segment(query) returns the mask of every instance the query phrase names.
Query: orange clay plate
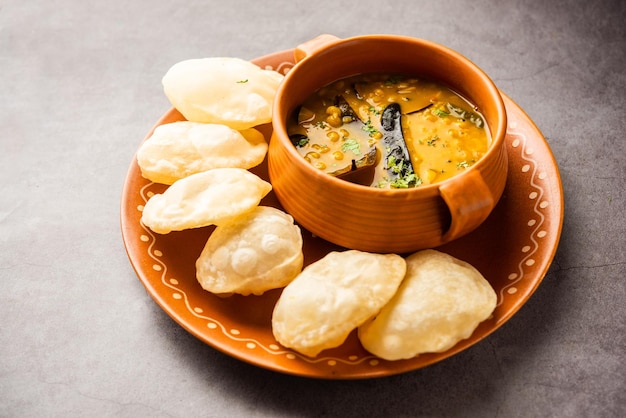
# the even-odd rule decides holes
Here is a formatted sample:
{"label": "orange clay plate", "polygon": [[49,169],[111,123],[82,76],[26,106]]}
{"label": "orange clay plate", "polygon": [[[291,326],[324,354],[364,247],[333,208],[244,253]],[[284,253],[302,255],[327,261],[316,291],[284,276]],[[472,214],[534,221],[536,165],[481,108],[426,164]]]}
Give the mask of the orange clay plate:
{"label": "orange clay plate", "polygon": [[[561,232],[563,216],[563,193],[558,167],[547,143],[539,130],[524,112],[509,98],[504,96],[509,122],[506,141],[509,158],[509,176],[503,196],[490,217],[473,233],[438,249],[473,264],[493,286],[498,296],[497,306],[492,317],[481,324],[470,337],[443,353],[424,354],[410,360],[386,361],[370,354],[362,348],[353,332],[341,347],[324,351],[316,358],[309,358],[282,346],[272,337],[271,314],[281,290],[271,291],[261,296],[219,298],[203,290],[195,279],[195,262],[213,229],[209,227],[160,235],[154,233],[140,223],[143,206],[152,194],[164,192],[166,186],[150,182],[142,177],[135,159],[128,170],[121,203],[121,226],[123,238],[130,261],[146,290],[166,313],[189,332],[205,343],[231,356],[258,366],[283,373],[318,378],[341,379],[359,379],[387,376],[422,368],[447,358],[471,346],[495,331],[514,315],[530,297],[543,279],[555,254]],[[303,229],[305,265],[312,263],[337,247],[315,237]],[[292,50],[287,50],[253,60],[260,66],[286,73],[293,65]],[[184,120],[180,113],[171,109],[155,125]],[[274,195],[270,193],[260,204],[281,207]],[[266,162],[251,171],[268,180]],[[272,126],[259,127],[269,139]]]}

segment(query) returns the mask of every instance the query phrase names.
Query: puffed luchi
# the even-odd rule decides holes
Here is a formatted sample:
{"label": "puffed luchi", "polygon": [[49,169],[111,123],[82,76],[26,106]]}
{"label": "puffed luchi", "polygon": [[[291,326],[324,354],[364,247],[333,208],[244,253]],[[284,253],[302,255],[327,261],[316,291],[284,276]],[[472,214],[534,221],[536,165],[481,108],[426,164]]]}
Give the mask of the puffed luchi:
{"label": "puffed luchi", "polygon": [[248,61],[233,57],[211,57],[185,60],[175,64],[167,71],[162,80],[164,92],[170,102],[188,121],[225,124],[238,131],[271,122],[273,103],[277,89],[284,76],[277,71],[263,69]]}
{"label": "puffed luchi", "polygon": [[403,258],[395,254],[377,254],[351,250],[331,252],[321,259],[307,266],[283,291],[273,311],[272,322],[273,333],[278,342],[303,354],[314,357],[323,350],[340,346],[354,329],[380,310],[395,293],[405,274],[406,264]]}
{"label": "puffed luchi", "polygon": [[378,314],[360,326],[358,330],[359,339],[366,350],[386,360],[410,359],[422,353],[446,351],[462,340],[469,337],[480,323],[488,318],[496,307],[497,295],[489,283],[478,270],[468,263],[436,250],[423,250],[406,257],[407,274],[395,295]]}
{"label": "puffed luchi", "polygon": [[154,232],[164,234],[171,232],[211,225],[219,225],[226,222],[251,210],[258,206],[262,198],[270,192],[272,188],[271,184],[245,169],[235,168],[217,168],[189,176],[177,181],[161,194],[156,194],[149,198],[143,209],[141,221]]}
{"label": "puffed luchi", "polygon": [[238,131],[222,124],[209,124],[186,121],[177,121],[156,127],[153,133],[140,147],[137,154],[137,161],[141,170],[142,176],[156,183],[169,184],[195,173],[206,171],[210,169],[230,167],[248,169],[259,165],[263,160],[267,152],[268,145],[262,133],[253,128]]}
{"label": "puffed luchi", "polygon": [[290,215],[276,208],[264,206],[260,206],[232,221],[217,227],[210,236],[201,254],[196,262],[196,277],[203,288],[209,292],[221,295],[235,293],[245,295],[260,295],[269,290],[286,286],[290,282],[301,272],[303,264],[302,237],[300,229]]}

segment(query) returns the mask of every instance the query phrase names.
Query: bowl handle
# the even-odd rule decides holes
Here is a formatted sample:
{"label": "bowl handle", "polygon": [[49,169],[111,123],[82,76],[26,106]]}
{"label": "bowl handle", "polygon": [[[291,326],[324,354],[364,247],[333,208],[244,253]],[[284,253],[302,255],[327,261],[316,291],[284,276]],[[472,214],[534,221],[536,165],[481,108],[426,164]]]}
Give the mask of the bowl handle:
{"label": "bowl handle", "polygon": [[296,63],[311,55],[323,47],[341,39],[333,35],[327,34],[322,34],[299,45],[295,48],[294,52],[294,56]]}
{"label": "bowl handle", "polygon": [[479,170],[471,170],[466,173],[458,177],[457,181],[449,181],[442,184],[439,188],[439,192],[449,209],[451,216],[451,223],[449,228],[443,236],[443,241],[447,242],[460,237],[470,232],[480,225],[488,216],[494,206],[495,202],[491,191],[485,182]]}

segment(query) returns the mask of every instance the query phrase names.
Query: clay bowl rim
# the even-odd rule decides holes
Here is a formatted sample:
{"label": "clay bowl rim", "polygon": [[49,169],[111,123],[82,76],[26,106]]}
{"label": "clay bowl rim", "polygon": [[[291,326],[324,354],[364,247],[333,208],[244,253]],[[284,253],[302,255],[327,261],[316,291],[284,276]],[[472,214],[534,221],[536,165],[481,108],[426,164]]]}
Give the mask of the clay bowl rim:
{"label": "clay bowl rim", "polygon": [[[291,163],[298,165],[298,171],[304,171],[316,181],[321,181],[340,190],[348,190],[359,193],[365,193],[373,196],[402,195],[419,193],[425,196],[435,194],[445,184],[456,181],[466,173],[472,171],[481,169],[493,154],[500,152],[500,148],[504,146],[507,127],[507,115],[503,100],[499,90],[491,78],[479,66],[457,51],[438,43],[424,39],[395,35],[382,35],[366,35],[347,38],[338,38],[316,49],[313,55],[305,57],[294,65],[286,75],[277,90],[273,106],[272,126],[273,130],[270,141],[278,141],[291,157]],[[354,42],[370,42],[368,41],[407,42],[426,48],[432,49],[431,53],[438,52],[460,63],[482,82],[488,92],[489,100],[494,103],[498,119],[495,132],[490,132],[492,141],[486,153],[473,165],[464,171],[443,181],[411,188],[400,188],[396,189],[380,188],[354,183],[328,174],[316,169],[305,161],[293,145],[288,136],[286,125],[290,115],[295,109],[290,109],[281,116],[282,97],[286,96],[286,90],[292,82],[294,72],[303,71],[301,63],[308,66],[307,62],[316,55],[341,45],[345,45]],[[458,94],[457,90],[439,80],[432,80],[443,84]],[[322,86],[318,86],[308,90],[311,95]],[[353,75],[372,73],[365,71]],[[344,75],[334,81],[351,76]],[[472,98],[465,98],[473,103]],[[419,73],[414,75],[420,77]]]}

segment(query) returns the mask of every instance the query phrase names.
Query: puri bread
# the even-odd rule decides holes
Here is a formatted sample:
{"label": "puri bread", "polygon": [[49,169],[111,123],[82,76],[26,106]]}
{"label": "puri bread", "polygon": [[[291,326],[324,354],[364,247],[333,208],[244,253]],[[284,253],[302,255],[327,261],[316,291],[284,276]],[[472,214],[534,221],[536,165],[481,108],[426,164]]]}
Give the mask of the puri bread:
{"label": "puri bread", "polygon": [[479,324],[490,316],[495,308],[497,300],[496,294],[486,279],[472,266],[447,254],[433,250],[424,250],[407,257],[407,274],[397,293],[375,318],[371,319],[359,327],[358,336],[364,348],[373,354],[387,360],[410,359],[421,353],[446,351],[459,341],[468,338]]}
{"label": "puri bread", "polygon": [[272,324],[273,333],[278,342],[303,354],[314,357],[322,350],[340,346],[354,329],[380,310],[395,293],[406,271],[406,264],[403,258],[394,254],[375,254],[352,250],[348,250],[341,252],[331,252],[321,259],[307,266],[283,291],[273,311]]}
{"label": "puri bread", "polygon": [[247,170],[238,168],[218,168],[189,176],[175,182],[162,194],[155,194],[145,204],[142,214],[142,222],[156,233],[165,234],[170,232],[212,225],[219,225],[226,222],[251,210],[259,204],[261,200],[271,189],[271,184],[263,180]]}
{"label": "puri bread", "polygon": [[210,58],[192,59],[179,62],[172,66],[162,79],[165,94],[175,108],[189,121],[225,124],[234,129],[241,130],[271,121],[273,101],[279,84],[284,76],[276,71],[262,69],[254,64],[239,58],[229,57],[212,57]]}
{"label": "puri bread", "polygon": [[221,124],[209,124],[185,121],[179,121],[158,126],[153,133],[142,145],[137,154],[137,160],[143,176],[151,181],[164,184],[171,184],[180,179],[196,173],[215,168],[231,167],[249,169],[261,163],[266,155],[268,146],[263,135],[254,128],[238,131]]}
{"label": "puri bread", "polygon": [[272,207],[260,206],[226,224],[219,226],[213,231],[196,263],[196,276],[203,289],[216,294],[235,293],[246,295],[252,294],[259,295],[268,290],[283,287],[293,280],[301,272],[303,264],[302,237],[299,227],[295,225],[292,217],[281,210]]}

